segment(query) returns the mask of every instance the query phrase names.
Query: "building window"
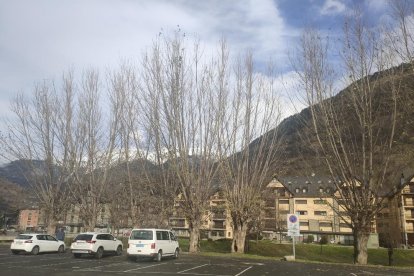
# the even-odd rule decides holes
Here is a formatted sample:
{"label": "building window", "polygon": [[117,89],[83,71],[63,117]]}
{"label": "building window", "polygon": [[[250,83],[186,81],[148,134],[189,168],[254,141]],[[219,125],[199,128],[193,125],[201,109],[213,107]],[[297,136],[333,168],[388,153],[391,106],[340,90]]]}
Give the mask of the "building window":
{"label": "building window", "polygon": [[319,225],[321,227],[332,227],[332,223],[330,222],[320,222]]}
{"label": "building window", "polygon": [[295,191],[297,193],[299,193],[300,189],[298,188],[296,188]]}
{"label": "building window", "polygon": [[303,188],[302,192],[303,190],[303,193],[307,193],[307,188]]}
{"label": "building window", "polygon": [[296,212],[300,215],[306,215],[309,213],[306,211],[298,211]]}
{"label": "building window", "polygon": [[326,216],[327,214],[327,212],[325,211],[314,211],[314,215],[321,216]]}
{"label": "building window", "polygon": [[280,199],[279,202],[279,204],[289,204],[289,200],[287,199]]}
{"label": "building window", "polygon": [[307,204],[307,200],[295,200],[295,203],[298,204]]}
{"label": "building window", "polygon": [[318,199],[319,200],[314,200],[314,204],[327,204],[327,201],[326,200]]}
{"label": "building window", "polygon": [[340,228],[350,228],[348,224],[344,223],[340,223]]}
{"label": "building window", "polygon": [[307,221],[301,221],[299,222],[300,226],[309,226],[309,222]]}

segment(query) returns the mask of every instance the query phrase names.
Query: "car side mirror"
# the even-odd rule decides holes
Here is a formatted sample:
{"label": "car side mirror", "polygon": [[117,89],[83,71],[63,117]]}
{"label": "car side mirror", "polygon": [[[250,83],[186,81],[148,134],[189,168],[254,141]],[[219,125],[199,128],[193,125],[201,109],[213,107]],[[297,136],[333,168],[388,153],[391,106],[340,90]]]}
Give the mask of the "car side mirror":
{"label": "car side mirror", "polygon": [[117,238],[112,239],[115,241],[117,241]]}

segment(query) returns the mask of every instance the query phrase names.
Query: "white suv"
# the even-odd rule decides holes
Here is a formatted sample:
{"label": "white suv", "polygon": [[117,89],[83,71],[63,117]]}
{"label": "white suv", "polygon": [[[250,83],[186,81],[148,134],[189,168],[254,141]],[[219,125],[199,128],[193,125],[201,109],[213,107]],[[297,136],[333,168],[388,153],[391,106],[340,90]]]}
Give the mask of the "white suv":
{"label": "white suv", "polygon": [[132,259],[136,259],[139,257],[149,257],[153,258],[157,261],[161,261],[163,256],[172,256],[177,259],[180,251],[178,242],[176,237],[171,231],[162,229],[132,229],[128,242],[128,247],[127,252],[128,258]]}
{"label": "white suv", "polygon": [[82,233],[77,236],[72,243],[71,247],[71,251],[74,255],[75,258],[79,258],[83,254],[95,255],[96,258],[100,259],[103,255],[103,254],[108,252],[113,253],[117,255],[121,255],[123,248],[122,241],[118,240],[108,233],[98,233],[89,232],[85,233]]}

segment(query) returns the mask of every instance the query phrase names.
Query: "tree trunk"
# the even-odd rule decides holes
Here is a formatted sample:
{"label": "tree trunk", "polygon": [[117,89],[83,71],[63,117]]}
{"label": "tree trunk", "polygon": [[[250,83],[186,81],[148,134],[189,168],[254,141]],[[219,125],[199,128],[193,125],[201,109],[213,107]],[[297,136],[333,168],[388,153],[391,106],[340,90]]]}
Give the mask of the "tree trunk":
{"label": "tree trunk", "polygon": [[368,241],[370,234],[370,232],[365,230],[360,229],[358,230],[354,230],[354,261],[356,264],[365,265],[367,264],[367,260],[368,256],[367,247]]}
{"label": "tree trunk", "polygon": [[94,232],[95,226],[96,226],[96,222],[97,220],[96,215],[93,215],[93,216],[86,221],[85,221],[84,225],[85,229],[85,231],[90,232]]}
{"label": "tree trunk", "polygon": [[189,229],[190,233],[189,248],[189,253],[198,253],[199,251],[199,244],[200,232],[199,227],[193,227]]}
{"label": "tree trunk", "polygon": [[57,221],[51,216],[48,217],[47,226],[47,234],[52,235],[54,236],[56,232]]}
{"label": "tree trunk", "polygon": [[245,253],[245,244],[247,232],[247,226],[243,225],[235,225],[233,228],[233,238],[231,250],[232,253]]}

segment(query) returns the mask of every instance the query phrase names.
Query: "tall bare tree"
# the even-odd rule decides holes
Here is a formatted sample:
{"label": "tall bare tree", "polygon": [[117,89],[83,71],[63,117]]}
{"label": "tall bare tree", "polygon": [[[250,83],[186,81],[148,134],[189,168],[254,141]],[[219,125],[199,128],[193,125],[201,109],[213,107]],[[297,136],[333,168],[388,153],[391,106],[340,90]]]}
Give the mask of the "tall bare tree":
{"label": "tall bare tree", "polygon": [[[343,73],[351,85],[336,96],[334,82],[339,77],[328,60],[329,47],[322,35],[313,30],[308,30],[304,33],[296,67],[306,99],[311,111],[311,122],[317,142],[317,147],[336,186],[337,192],[334,196],[343,203],[342,207],[350,218],[348,222],[353,231],[354,239],[354,261],[359,264],[367,264],[367,244],[373,219],[381,209],[387,179],[392,169],[389,164],[393,146],[398,112],[400,78],[407,73],[402,71],[403,67],[391,68],[395,59],[378,34],[364,26],[361,14],[356,12],[351,20],[347,21],[344,28],[343,49],[341,53],[344,69]],[[386,70],[380,74],[370,75],[377,71]]]}
{"label": "tall bare tree", "polygon": [[280,121],[281,115],[279,107],[278,95],[274,83],[274,73],[272,67],[266,76],[254,73],[252,54],[248,53],[244,58],[240,58],[234,67],[234,83],[226,98],[227,102],[222,103],[228,107],[224,114],[225,119],[220,134],[220,147],[222,167],[222,178],[231,215],[233,233],[232,252],[245,253],[245,239],[251,223],[259,213],[261,202],[261,193],[271,179],[279,147],[279,138],[276,127]]}
{"label": "tall bare tree", "polygon": [[80,209],[80,216],[86,229],[91,231],[95,228],[98,216],[105,199],[105,193],[108,186],[108,172],[112,164],[115,145],[116,132],[119,114],[119,107],[115,101],[110,106],[110,112],[108,118],[104,117],[101,111],[101,102],[100,98],[103,88],[97,71],[92,70],[84,72],[78,96],[78,106],[75,118],[76,125],[72,140],[73,144],[71,155],[72,157],[73,171],[70,188],[72,200],[76,202]]}
{"label": "tall bare tree", "polygon": [[[214,186],[214,181],[218,168],[216,163],[217,159],[218,135],[224,106],[220,102],[220,90],[215,88],[220,76],[220,72],[213,70],[214,63],[203,62],[200,56],[199,44],[195,42],[192,48],[186,43],[180,32],[172,39],[164,37],[155,43],[150,53],[145,56],[143,64],[144,70],[144,85],[143,89],[145,102],[148,107],[147,117],[153,138],[151,142],[156,156],[164,173],[163,182],[170,188],[173,193],[175,184],[181,197],[180,205],[189,223],[190,241],[189,252],[197,252],[199,248],[199,242],[200,230],[205,212],[208,208],[208,200]],[[225,66],[224,60],[221,65]]]}
{"label": "tall bare tree", "polygon": [[[35,87],[33,97],[28,99],[22,95],[17,96],[13,102],[11,108],[16,117],[9,122],[8,127],[8,133],[4,136],[2,136],[0,141],[3,148],[3,156],[10,160],[14,160],[18,159],[23,166],[22,171],[36,197],[41,209],[44,211],[48,234],[54,234],[57,223],[62,217],[68,204],[67,195],[67,185],[68,171],[66,170],[67,160],[62,159],[65,149],[65,145],[60,134],[59,125],[57,119],[60,113],[59,108],[61,104],[65,105],[68,101],[68,98],[59,99],[53,83],[43,82]],[[62,89],[63,91],[70,90],[70,84],[72,80],[71,74],[67,74]]]}

